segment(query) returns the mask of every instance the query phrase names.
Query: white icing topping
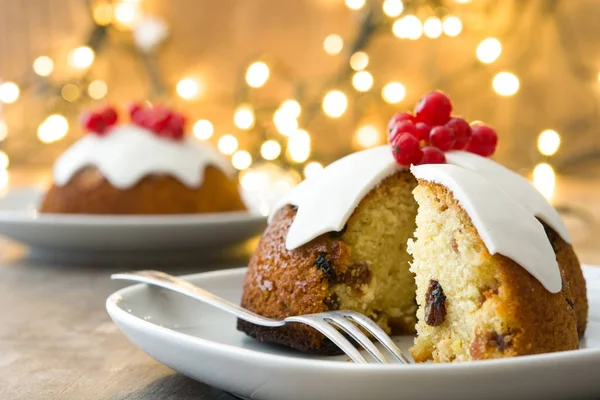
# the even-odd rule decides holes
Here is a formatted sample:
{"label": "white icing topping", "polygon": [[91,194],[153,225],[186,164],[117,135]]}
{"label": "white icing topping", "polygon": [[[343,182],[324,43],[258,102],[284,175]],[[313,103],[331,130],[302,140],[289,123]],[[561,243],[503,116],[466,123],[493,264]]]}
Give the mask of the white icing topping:
{"label": "white icing topping", "polygon": [[203,181],[205,168],[209,165],[216,167],[231,178],[236,175],[232,166],[212,148],[193,139],[184,138],[178,141],[159,137],[150,131],[134,125],[119,125],[114,127],[104,136],[88,134],[67,149],[55,162],[53,174],[55,184],[59,186],[66,185],[77,172],[83,168],[90,166],[96,167],[105,178],[116,188],[123,189],[131,187],[145,177],[151,175],[168,175],[177,179],[189,188],[199,188]]}
{"label": "white icing topping", "polygon": [[351,154],[329,165],[319,174],[303,181],[281,199],[269,217],[270,221],[273,215],[282,207],[289,204],[298,206],[298,211],[288,233],[286,240],[286,249],[294,249],[327,232],[340,231],[363,197],[385,178],[401,168],[395,161],[388,145],[374,148]]}
{"label": "white icing topping", "polygon": [[571,239],[565,225],[558,212],[530,182],[522,176],[487,158],[471,153],[463,151],[454,151],[446,153],[448,163],[469,169],[477,172],[482,175],[497,188],[503,191],[512,199],[528,210],[534,215],[542,220],[552,228],[566,243],[571,243]]}
{"label": "white icing topping", "polygon": [[447,187],[469,216],[488,250],[492,254],[502,254],[519,264],[538,280],[549,292],[556,293],[562,289],[561,277],[553,249],[541,224],[529,210],[511,198],[483,175],[462,167],[446,164],[430,164],[410,168],[416,179],[437,183]]}

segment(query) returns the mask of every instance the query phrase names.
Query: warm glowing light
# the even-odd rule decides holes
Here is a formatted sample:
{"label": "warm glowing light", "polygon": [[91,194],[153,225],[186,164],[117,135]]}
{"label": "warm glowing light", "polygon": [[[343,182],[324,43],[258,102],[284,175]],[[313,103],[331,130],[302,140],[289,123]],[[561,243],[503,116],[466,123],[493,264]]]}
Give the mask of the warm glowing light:
{"label": "warm glowing light", "polygon": [[178,95],[182,98],[187,100],[191,100],[197,98],[200,94],[200,90],[201,90],[199,81],[193,78],[188,77],[182,79],[177,83],[176,87],[176,91]]}
{"label": "warm glowing light", "polygon": [[68,121],[64,116],[57,114],[53,114],[46,118],[46,120],[42,122],[38,128],[37,134],[40,141],[44,143],[51,143],[59,140],[63,138],[67,134],[69,127]]}
{"label": "warm glowing light", "polygon": [[361,92],[365,92],[372,88],[373,82],[373,76],[367,71],[359,71],[354,74],[352,79],[352,83],[355,89]]}
{"label": "warm glowing light", "polygon": [[87,89],[87,90],[89,97],[95,100],[99,100],[105,97],[107,93],[108,89],[107,85],[104,81],[100,80],[95,80],[90,83]]}
{"label": "warm glowing light", "polygon": [[478,59],[482,62],[487,64],[492,63],[497,60],[500,55],[502,50],[502,46],[499,40],[495,38],[486,38],[480,42],[476,50],[476,54]]}
{"label": "warm glowing light", "polygon": [[7,168],[9,165],[9,158],[7,154],[5,152],[1,151],[0,152],[0,169],[3,170],[7,169]]}
{"label": "warm glowing light", "polygon": [[44,77],[49,76],[52,72],[54,68],[54,63],[50,57],[44,56],[40,56],[34,60],[33,67],[34,72],[38,75]]}
{"label": "warm glowing light", "polygon": [[93,12],[93,18],[95,22],[99,25],[104,26],[111,24],[113,21],[113,6],[108,3],[101,3],[94,7]]}
{"label": "warm glowing light", "polygon": [[454,0],[455,3],[460,4],[466,4],[470,3],[471,0]]}
{"label": "warm glowing light", "polygon": [[266,140],[262,145],[260,150],[262,157],[266,160],[275,160],[280,155],[281,151],[281,145],[277,141],[273,140]]}
{"label": "warm glowing light", "polygon": [[403,3],[401,0],[385,0],[383,3],[383,10],[385,14],[391,17],[398,17],[402,12],[404,8]]}
{"label": "warm glowing light", "polygon": [[367,54],[362,51],[360,51],[353,54],[350,59],[350,65],[352,69],[356,71],[360,71],[366,68],[369,62],[369,58]]}
{"label": "warm glowing light", "polygon": [[234,114],[234,124],[239,128],[244,130],[248,130],[252,128],[255,122],[254,109],[249,105],[245,104],[239,106],[236,110]]}
{"label": "warm glowing light", "polygon": [[382,92],[382,97],[387,103],[394,104],[401,102],[405,98],[406,94],[406,90],[403,84],[399,82],[391,82],[383,87]]}
{"label": "warm glowing light", "polygon": [[282,135],[288,136],[292,133],[298,129],[298,122],[295,116],[286,109],[280,108],[273,114],[273,121],[276,128]]}
{"label": "warm glowing light", "polygon": [[224,135],[219,139],[217,147],[223,153],[227,155],[231,155],[232,154],[237,150],[238,146],[238,141],[233,135],[227,134],[225,135]]}
{"label": "warm glowing light", "polygon": [[11,103],[15,102],[18,98],[20,94],[20,90],[17,84],[13,82],[7,81],[9,82],[3,82],[0,86],[0,101],[4,103]]}
{"label": "warm glowing light", "polygon": [[4,170],[0,170],[0,188],[5,189],[6,189],[9,183],[9,175],[8,171]]}
{"label": "warm glowing light", "polygon": [[441,36],[443,29],[442,23],[440,19],[436,17],[430,17],[425,20],[423,26],[423,30],[426,37],[433,38],[437,38]]}
{"label": "warm glowing light", "polygon": [[373,147],[381,143],[381,136],[379,130],[376,125],[368,124],[359,127],[356,132],[356,142],[360,147],[364,148],[368,148]]}
{"label": "warm glowing light", "polygon": [[208,140],[212,136],[214,132],[214,128],[212,123],[208,120],[203,119],[195,122],[193,129],[193,133],[196,138],[202,140]]}
{"label": "warm glowing light", "polygon": [[246,151],[242,150],[234,153],[232,157],[232,164],[236,169],[241,170],[247,169],[252,163],[252,156]]}
{"label": "warm glowing light", "polygon": [[399,19],[393,24],[392,29],[393,33],[398,37],[404,39],[418,40],[422,36],[423,32],[423,26],[420,21],[416,16],[412,15],[408,15],[404,17]]}
{"label": "warm glowing light", "polygon": [[561,142],[560,136],[555,130],[548,129],[540,133],[537,143],[539,152],[543,155],[548,156],[554,155],[557,151],[559,147]]}
{"label": "warm glowing light", "polygon": [[61,96],[67,101],[72,102],[76,100],[80,97],[81,93],[79,87],[73,84],[69,83],[69,84],[64,85],[61,90]]}
{"label": "warm glowing light", "polygon": [[263,61],[258,61],[253,63],[248,67],[245,78],[248,85],[252,87],[257,88],[261,87],[265,84],[269,77],[270,73],[269,67]]}
{"label": "warm glowing light", "polygon": [[348,103],[346,95],[342,92],[338,90],[332,90],[325,95],[322,103],[322,107],[325,114],[333,118],[337,118],[344,114],[347,107]]}
{"label": "warm glowing light", "polygon": [[301,107],[297,100],[291,99],[288,100],[284,101],[280,106],[280,110],[284,111],[283,112],[292,116],[295,118],[299,117],[299,116],[301,112]]}
{"label": "warm glowing light", "polygon": [[297,130],[290,135],[288,139],[288,152],[290,157],[292,161],[300,163],[306,161],[310,155],[310,146],[311,142],[309,134],[303,130]]}
{"label": "warm glowing light", "polygon": [[556,181],[555,177],[555,173],[553,169],[549,164],[545,163],[540,163],[534,168],[533,173],[533,183],[536,188],[549,200],[553,199]]}
{"label": "warm glowing light", "polygon": [[6,123],[4,121],[0,121],[0,141],[1,141],[5,140],[7,136],[8,130]]}
{"label": "warm glowing light", "polygon": [[140,15],[138,5],[133,2],[122,2],[115,5],[114,10],[114,18],[118,24],[122,27],[127,28],[131,28],[138,22]]}
{"label": "warm glowing light", "polygon": [[94,51],[89,47],[85,46],[81,46],[73,50],[69,53],[69,63],[72,67],[80,69],[84,69],[90,67],[94,61],[95,57]]}
{"label": "warm glowing light", "polygon": [[356,10],[357,10],[363,7],[365,3],[366,0],[345,0],[346,5],[351,9]]}
{"label": "warm glowing light", "polygon": [[306,164],[303,170],[304,176],[307,178],[317,175],[323,171],[323,165],[318,162],[313,161]]}
{"label": "warm glowing light", "polygon": [[461,33],[462,29],[462,21],[458,17],[454,16],[446,16],[443,21],[443,30],[445,34],[451,37],[457,36]]}
{"label": "warm glowing light", "polygon": [[515,75],[509,72],[499,72],[493,79],[492,85],[494,90],[498,94],[502,96],[511,96],[515,94],[518,90],[520,85],[519,80]]}
{"label": "warm glowing light", "polygon": [[330,55],[337,55],[342,51],[343,47],[343,39],[339,35],[335,34],[331,34],[325,38],[323,45],[325,52]]}

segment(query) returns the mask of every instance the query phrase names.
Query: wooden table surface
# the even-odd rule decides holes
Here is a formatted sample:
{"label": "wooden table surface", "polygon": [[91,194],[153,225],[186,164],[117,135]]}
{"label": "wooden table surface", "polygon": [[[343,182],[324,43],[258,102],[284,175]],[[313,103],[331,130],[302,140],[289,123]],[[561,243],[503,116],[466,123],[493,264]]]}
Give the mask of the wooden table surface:
{"label": "wooden table surface", "polygon": [[[105,312],[104,303],[107,296],[127,284],[108,280],[109,273],[130,269],[126,266],[108,266],[60,265],[29,259],[26,247],[0,239],[0,377],[0,399],[14,400],[21,399],[87,399],[235,399],[231,395],[180,375],[161,365],[133,346],[117,329]],[[581,261],[587,263],[600,264],[600,180],[558,181],[556,204],[568,211],[565,218]],[[171,268],[168,272],[180,274],[244,265],[248,252],[231,259],[225,258]]]}

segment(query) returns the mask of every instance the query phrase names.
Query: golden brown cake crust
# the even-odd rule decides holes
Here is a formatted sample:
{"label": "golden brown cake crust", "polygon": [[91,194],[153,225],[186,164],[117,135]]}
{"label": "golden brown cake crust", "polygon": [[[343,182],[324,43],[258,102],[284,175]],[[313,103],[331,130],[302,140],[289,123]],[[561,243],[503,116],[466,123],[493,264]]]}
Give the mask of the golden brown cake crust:
{"label": "golden brown cake crust", "polygon": [[[563,280],[562,292],[552,293],[545,289],[542,284],[527,271],[509,258],[497,254],[491,256],[497,266],[497,275],[498,287],[485,292],[485,301],[506,324],[504,332],[488,332],[476,331],[470,350],[471,359],[484,359],[571,350],[579,348],[579,336],[584,333],[587,314],[587,300],[585,294],[585,284],[579,263],[571,247],[550,231],[549,237],[555,249],[559,266]],[[432,192],[441,205],[457,208],[462,216],[462,228],[479,239],[479,245],[485,249],[485,245],[479,236],[469,217],[445,186],[420,180],[419,185]],[[411,351],[417,363],[430,360],[430,354],[424,353],[414,347]]]}
{"label": "golden brown cake crust", "polygon": [[205,169],[204,181],[198,189],[190,189],[173,177],[169,176],[149,176],[144,178],[133,187],[126,189],[118,189],[112,186],[100,173],[96,168],[86,168],[77,173],[65,186],[52,185],[42,203],[40,211],[46,213],[99,214],[174,214],[219,212],[245,210],[235,181],[231,180],[216,168],[210,166]]}
{"label": "golden brown cake crust", "polygon": [[[359,256],[358,244],[350,244],[358,231],[363,232],[365,222],[372,218],[384,218],[372,214],[371,205],[382,209],[381,197],[398,204],[398,199],[393,195],[399,192],[408,196],[412,207],[410,218],[416,213],[416,205],[410,193],[417,182],[409,172],[402,172],[389,177],[363,199],[341,232],[327,232],[295,250],[288,250],[285,245],[287,234],[296,214],[296,208],[288,205],[278,211],[264,233],[249,265],[245,280],[241,305],[245,308],[264,316],[279,319],[294,315],[316,313],[339,309],[343,299],[336,294],[341,290],[357,298],[368,297],[373,294],[364,292],[374,278],[367,260]],[[238,329],[261,341],[279,343],[302,351],[329,354],[339,353],[339,349],[313,328],[300,325],[274,329],[266,329],[239,320]],[[405,270],[410,279],[406,287],[409,293],[410,310],[404,318],[395,318],[377,310],[360,311],[371,317],[385,329],[393,333],[413,333],[415,320],[414,281],[408,270],[407,260]],[[371,237],[374,242],[382,241],[379,237]],[[403,248],[402,244],[393,243],[398,249]],[[412,233],[413,225],[406,228]],[[364,247],[366,240],[361,240]],[[390,276],[386,275],[385,279],[389,280]]]}

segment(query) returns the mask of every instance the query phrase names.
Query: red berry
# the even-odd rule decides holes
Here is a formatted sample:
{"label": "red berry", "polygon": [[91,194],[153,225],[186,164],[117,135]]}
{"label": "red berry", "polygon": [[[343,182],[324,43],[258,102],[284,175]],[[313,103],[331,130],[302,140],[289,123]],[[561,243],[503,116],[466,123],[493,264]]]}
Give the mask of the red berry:
{"label": "red berry", "polygon": [[118,115],[114,107],[106,106],[102,108],[97,112],[101,115],[105,122],[107,126],[111,126],[116,124],[118,117]]}
{"label": "red berry", "polygon": [[391,118],[391,119],[388,124],[388,132],[392,132],[391,131],[396,123],[407,120],[413,122],[415,121],[413,115],[407,112],[401,112],[396,114]]}
{"label": "red berry", "polygon": [[486,157],[492,156],[496,148],[498,138],[496,132],[491,127],[484,125],[477,125],[472,127],[472,134],[470,139],[466,146],[465,150]]}
{"label": "red berry", "polygon": [[472,133],[471,127],[464,119],[460,118],[453,118],[444,125],[453,130],[455,134],[455,141],[452,149],[456,149],[459,150],[464,148],[467,144]]}
{"label": "red berry", "polygon": [[156,133],[156,134],[163,135],[163,131],[165,131],[169,125],[169,121],[171,117],[171,113],[169,110],[161,108],[153,108],[148,111],[148,115],[145,120],[145,126],[150,130]]}
{"label": "red berry", "polygon": [[170,112],[169,119],[167,125],[161,133],[161,135],[177,140],[184,138],[184,129],[186,118],[182,114],[174,112]]}
{"label": "red berry", "polygon": [[443,152],[439,149],[435,147],[431,146],[427,146],[422,148],[423,156],[420,164],[446,164],[446,158]]}
{"label": "red berry", "polygon": [[455,135],[454,131],[449,128],[445,126],[438,126],[431,129],[429,140],[431,145],[443,151],[447,151],[451,149],[455,142]]}
{"label": "red berry", "polygon": [[133,123],[141,127],[146,127],[146,126],[150,121],[151,114],[148,109],[141,108],[137,110],[132,114],[131,113],[131,118]]}
{"label": "red berry", "polygon": [[408,133],[416,137],[417,135],[417,131],[415,125],[410,121],[406,120],[402,120],[395,125],[390,132],[388,140],[392,142],[395,137],[404,133]]}
{"label": "red berry", "polygon": [[416,121],[420,122],[424,122],[432,126],[439,126],[444,124],[449,121],[452,110],[452,105],[450,100],[447,95],[438,91],[437,91],[426,94],[416,105],[415,110]]}
{"label": "red berry", "polygon": [[431,130],[430,126],[423,122],[417,122],[415,125],[416,131],[416,135],[419,140],[422,141],[428,142]]}
{"label": "red berry", "polygon": [[142,104],[141,103],[133,102],[129,104],[128,104],[127,108],[130,116],[132,119],[133,121],[133,118],[136,113],[144,108]]}
{"label": "red berry", "polygon": [[103,134],[107,128],[106,123],[103,117],[98,113],[87,110],[80,115],[80,123],[87,131],[92,132],[99,134]]}
{"label": "red berry", "polygon": [[423,153],[419,145],[418,139],[414,136],[408,133],[395,136],[391,144],[393,156],[398,164],[408,166],[412,164],[416,165],[420,163]]}

